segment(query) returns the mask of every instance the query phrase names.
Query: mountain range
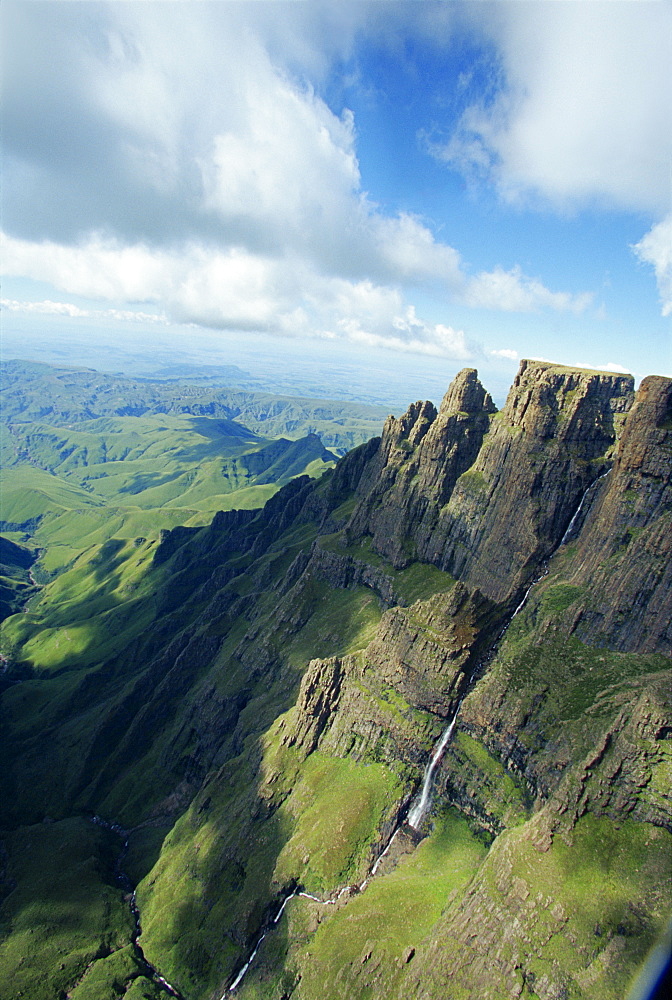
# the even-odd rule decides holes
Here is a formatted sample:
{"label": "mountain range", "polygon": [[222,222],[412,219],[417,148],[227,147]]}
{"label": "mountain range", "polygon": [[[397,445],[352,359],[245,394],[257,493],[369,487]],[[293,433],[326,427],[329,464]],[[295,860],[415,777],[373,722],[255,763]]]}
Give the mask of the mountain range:
{"label": "mountain range", "polygon": [[[209,523],[166,527],[155,537],[109,535],[52,574],[26,607],[3,624],[2,906],[0,910],[0,995],[15,998],[87,1000],[241,997],[245,1000],[463,999],[622,1000],[656,967],[650,956],[669,928],[672,839],[670,660],[672,652],[672,379],[649,375],[635,393],[633,377],[523,360],[503,410],[498,411],[472,368],[458,374],[439,406],[418,402],[319,476],[294,475],[259,509],[221,510]],[[46,414],[32,411],[24,442]]]}

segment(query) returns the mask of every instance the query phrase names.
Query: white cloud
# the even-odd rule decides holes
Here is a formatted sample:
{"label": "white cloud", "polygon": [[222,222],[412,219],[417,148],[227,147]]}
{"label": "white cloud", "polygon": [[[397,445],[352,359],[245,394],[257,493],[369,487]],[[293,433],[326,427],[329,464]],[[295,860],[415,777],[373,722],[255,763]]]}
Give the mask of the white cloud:
{"label": "white cloud", "polygon": [[119,309],[83,310],[71,304],[50,302],[27,304],[5,300],[9,309],[83,317],[95,316],[129,321],[151,317],[152,321],[190,323],[221,329],[267,331],[290,337],[310,336],[343,340],[394,350],[461,359],[471,358],[477,349],[468,343],[464,333],[444,324],[429,324],[417,316],[399,288],[377,284],[369,280],[355,281],[320,274],[303,261],[265,258],[239,250],[214,253],[197,246],[176,249],[172,254],[142,246],[128,248],[97,240],[80,247],[64,247],[53,244],[34,244],[8,238],[4,241],[7,273],[26,273],[85,298],[161,303],[168,316]]}
{"label": "white cloud", "polygon": [[617,363],[593,364],[582,362],[576,362],[569,366],[573,367],[597,371],[612,372],[616,374],[631,374],[630,370]]}
{"label": "white cloud", "polygon": [[[7,235],[4,250],[6,273],[48,282],[62,293],[108,302],[119,316],[128,304],[153,303],[172,320],[224,329],[265,330],[289,336],[341,337],[377,345],[465,359],[474,353],[463,331],[420,319],[408,302],[410,291],[424,284],[447,299],[483,308],[527,312],[542,309],[581,312],[590,296],[551,291],[518,269],[466,274],[457,249],[439,240],[426,220],[408,212],[385,214],[362,189],[353,115],[346,110],[337,116],[306,82],[303,72],[323,73],[333,55],[346,53],[365,5],[348,5],[347,14],[319,5],[264,5],[264,17],[247,4],[114,4],[99,5],[89,17],[87,5],[12,5],[14,45],[6,106],[7,190],[22,193],[6,200]],[[486,122],[478,139],[487,158],[502,136]],[[394,16],[414,21],[416,10],[400,9]],[[365,14],[382,26],[384,14]],[[333,25],[333,35],[325,35],[324,23]]]}
{"label": "white cloud", "polygon": [[167,317],[162,314],[144,312],[136,310],[107,309],[103,310],[93,309],[84,309],[72,303],[55,302],[50,300],[36,301],[26,301],[12,300],[2,298],[0,302],[0,306],[7,311],[31,315],[48,315],[65,316],[76,319],[95,319],[112,320],[122,323],[134,322],[159,324],[163,325],[168,322]]}
{"label": "white cloud", "polygon": [[460,255],[455,249],[445,244],[437,243],[432,233],[417,217],[406,212],[395,218],[372,217],[372,222],[376,241],[383,257],[389,264],[393,273],[400,279],[414,280],[426,278],[438,279],[454,290],[461,288],[465,280],[461,268]]}
{"label": "white cloud", "polygon": [[71,303],[56,302],[49,300],[37,302],[26,302],[2,298],[0,302],[0,306],[7,311],[41,315],[59,315],[74,318],[84,318],[89,317],[90,311],[81,308]]}
{"label": "white cloud", "polygon": [[488,350],[487,352],[490,356],[503,358],[514,361],[518,360],[519,356],[518,352],[516,350],[503,348],[504,349],[498,349]]}
{"label": "white cloud", "polygon": [[630,374],[630,369],[626,368],[619,364],[610,362],[603,366],[605,370],[610,371],[615,373]]}
{"label": "white cloud", "polygon": [[664,220],[653,226],[649,232],[632,248],[640,260],[653,266],[657,282],[663,316],[672,315],[672,212]]}
{"label": "white cloud", "polygon": [[548,308],[563,312],[569,311],[577,314],[583,311],[591,304],[592,296],[589,292],[576,295],[564,292],[553,292],[548,289],[538,280],[524,276],[518,267],[506,271],[498,267],[491,272],[483,272],[467,281],[462,297],[466,304],[475,307],[507,311],[532,312]]}
{"label": "white cloud", "polygon": [[165,252],[153,251],[142,245],[123,245],[118,242],[94,237],[78,246],[70,246],[48,241],[38,243],[3,235],[3,272],[8,275],[25,276],[49,283],[61,290],[87,298],[131,302],[157,301],[164,295],[170,284],[178,276],[171,273],[171,262],[176,270],[180,265]]}
{"label": "white cloud", "polygon": [[536,195],[563,207],[594,200],[658,215],[669,208],[669,166],[672,147],[669,100],[669,69],[672,59],[672,7],[667,3],[506,3],[489,7],[486,21],[481,4],[464,6],[479,32],[488,32],[497,47],[505,82],[495,99],[468,106],[450,140],[433,146],[434,152],[461,169],[473,168],[494,177],[505,199],[516,200]]}
{"label": "white cloud", "polygon": [[476,348],[469,344],[463,331],[441,324],[429,324],[417,317],[414,309],[411,305],[400,311],[401,303],[392,296],[389,302],[379,301],[377,310],[362,315],[350,310],[336,324],[339,331],[350,341],[372,347],[382,347],[392,350],[465,360],[473,359]]}

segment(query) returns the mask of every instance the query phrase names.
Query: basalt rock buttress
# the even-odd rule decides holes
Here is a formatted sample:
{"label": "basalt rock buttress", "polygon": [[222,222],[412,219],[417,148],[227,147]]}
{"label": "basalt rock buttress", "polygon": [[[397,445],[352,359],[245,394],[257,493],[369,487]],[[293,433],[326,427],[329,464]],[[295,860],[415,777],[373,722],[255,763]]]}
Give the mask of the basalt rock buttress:
{"label": "basalt rock buttress", "polygon": [[[75,656],[40,666],[41,641],[70,650],[74,608],[65,601],[49,619],[49,586],[6,659],[7,765],[0,774],[10,848],[5,884],[8,900],[39,898],[44,883],[12,859],[12,845],[55,839],[62,825],[91,812],[124,826],[136,872],[144,954],[188,1000],[217,1000],[230,989],[244,1000],[420,1000],[621,1000],[670,913],[672,710],[670,703],[672,380],[650,376],[635,393],[632,377],[523,361],[503,411],[497,412],[473,368],[459,373],[441,404],[415,403],[401,418],[388,417],[381,437],[352,451],[317,482],[301,476],[280,490],[262,511],[219,513],[208,528],[177,528],[146,548],[146,576],[133,582],[139,596],[111,612],[129,640],[107,643],[79,665]],[[98,985],[122,954],[100,940],[62,991],[76,1000],[143,997],[137,969],[105,990]],[[459,704],[459,715],[434,774],[431,806],[416,831],[404,823],[430,757]],[[25,951],[7,948],[5,985],[27,974]],[[43,1000],[59,992],[48,979],[30,995]],[[116,552],[113,572],[124,573],[123,553]],[[15,896],[11,878],[25,879]]]}

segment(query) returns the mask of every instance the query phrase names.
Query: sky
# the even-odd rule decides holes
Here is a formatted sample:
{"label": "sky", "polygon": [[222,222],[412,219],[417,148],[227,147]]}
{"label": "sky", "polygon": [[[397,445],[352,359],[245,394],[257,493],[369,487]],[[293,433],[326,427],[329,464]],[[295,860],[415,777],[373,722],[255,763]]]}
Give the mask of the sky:
{"label": "sky", "polygon": [[666,0],[501,0],[494,2],[251,0],[247,2],[3,2],[3,88],[2,323],[11,354],[39,334],[43,344],[70,335],[82,343],[174,344],[176,351],[207,347],[215,364],[263,356],[347,366],[412,382],[470,367],[509,383],[523,356],[610,370],[672,375],[672,94],[672,4]]}

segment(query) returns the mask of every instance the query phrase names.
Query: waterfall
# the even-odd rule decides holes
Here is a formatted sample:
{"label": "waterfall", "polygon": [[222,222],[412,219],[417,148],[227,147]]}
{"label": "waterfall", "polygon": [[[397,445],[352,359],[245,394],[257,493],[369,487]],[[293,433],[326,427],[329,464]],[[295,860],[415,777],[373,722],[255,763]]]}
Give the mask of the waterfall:
{"label": "waterfall", "polygon": [[611,470],[609,469],[593,481],[584,492],[580,502],[570,521],[568,526],[563,535],[559,544],[561,546],[567,543],[572,534],[577,521],[583,509],[585,503],[590,493],[597,484],[608,475]]}
{"label": "waterfall", "polygon": [[[408,814],[407,822],[414,829],[418,830],[429,806],[434,774],[445,748],[450,740],[455,726],[459,707],[458,703],[450,722],[441,737],[426,768],[421,789]],[[528,586],[506,625],[498,637],[491,651],[491,655],[495,652],[513,620],[525,606],[532,590],[548,573],[548,564],[553,554],[571,537],[578,519],[590,495],[598,483],[608,475],[611,470],[609,469],[590,483],[584,492],[578,505],[560,541],[541,566],[541,572]]]}
{"label": "waterfall", "polygon": [[[249,967],[256,955],[262,943],[266,936],[265,932],[258,941],[253,951],[245,964],[241,969],[233,982],[229,987],[229,992],[233,992],[240,983],[248,970]],[[226,992],[222,997],[221,1000],[225,1000],[226,996]]]}
{"label": "waterfall", "polygon": [[429,806],[433,777],[441,757],[452,735],[456,723],[459,707],[458,703],[449,724],[442,735],[425,770],[421,791],[417,797],[409,812],[407,821],[410,826],[417,830]]}
{"label": "waterfall", "polygon": [[533,580],[526,590],[521,600],[512,614],[511,617],[503,629],[498,639],[497,646],[505,634],[512,620],[516,617],[526,604],[531,591],[547,574],[548,570],[544,565],[543,572]]}

